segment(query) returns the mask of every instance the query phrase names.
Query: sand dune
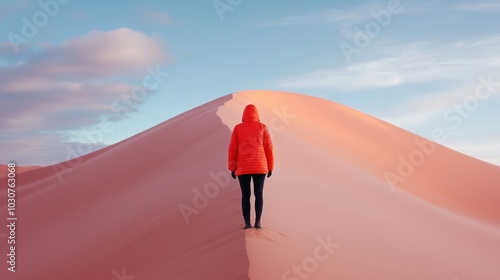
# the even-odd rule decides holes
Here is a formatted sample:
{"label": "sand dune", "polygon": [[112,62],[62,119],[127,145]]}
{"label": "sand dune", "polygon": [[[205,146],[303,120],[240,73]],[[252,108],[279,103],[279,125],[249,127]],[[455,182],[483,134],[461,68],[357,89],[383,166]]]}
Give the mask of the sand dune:
{"label": "sand dune", "polygon": [[[131,138],[79,159],[18,174],[18,265],[16,273],[0,270],[2,279],[147,279],[466,279],[496,280],[500,274],[500,188],[500,167],[474,159],[429,141],[382,121],[336,103],[304,95],[271,91],[245,91],[223,97],[193,109]],[[273,176],[266,181],[263,229],[242,231],[239,187],[226,170],[227,146],[232,127],[240,121],[243,108],[249,103],[255,104],[272,134],[276,153],[276,168]],[[8,211],[3,202],[0,212],[4,222]],[[6,193],[2,191],[0,199],[6,201]],[[0,177],[3,190],[7,181]]]}
{"label": "sand dune", "polygon": [[[16,173],[20,173],[36,169],[40,168],[40,166],[16,166]],[[8,169],[7,165],[3,164],[0,164],[0,177],[9,175],[8,174]]]}

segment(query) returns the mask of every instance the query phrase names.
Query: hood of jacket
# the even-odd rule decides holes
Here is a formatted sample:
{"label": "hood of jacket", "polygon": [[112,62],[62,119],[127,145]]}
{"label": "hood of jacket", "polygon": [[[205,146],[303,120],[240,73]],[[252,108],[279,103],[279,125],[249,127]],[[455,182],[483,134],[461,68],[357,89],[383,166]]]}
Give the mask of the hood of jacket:
{"label": "hood of jacket", "polygon": [[250,104],[246,106],[243,113],[242,120],[243,122],[250,121],[256,121],[260,122],[259,114],[257,108],[252,104]]}

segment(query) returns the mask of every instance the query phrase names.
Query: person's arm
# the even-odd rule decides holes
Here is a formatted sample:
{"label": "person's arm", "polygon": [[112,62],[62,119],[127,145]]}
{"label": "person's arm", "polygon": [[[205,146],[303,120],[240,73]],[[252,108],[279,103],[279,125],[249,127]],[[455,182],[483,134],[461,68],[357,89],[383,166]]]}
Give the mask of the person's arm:
{"label": "person's arm", "polygon": [[237,166],[238,146],[238,130],[236,126],[233,130],[231,137],[229,146],[228,151],[228,168],[232,173],[236,171]]}
{"label": "person's arm", "polygon": [[265,125],[264,127],[264,133],[263,137],[264,151],[265,151],[268,168],[268,177],[270,177],[274,168],[274,157],[273,146],[271,138],[269,131]]}

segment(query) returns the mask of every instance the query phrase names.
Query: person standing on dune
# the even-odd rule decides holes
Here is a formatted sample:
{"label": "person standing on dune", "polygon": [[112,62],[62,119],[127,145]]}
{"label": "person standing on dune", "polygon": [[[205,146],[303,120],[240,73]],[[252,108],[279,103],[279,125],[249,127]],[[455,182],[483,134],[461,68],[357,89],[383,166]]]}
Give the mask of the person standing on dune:
{"label": "person standing on dune", "polygon": [[253,178],[254,189],[256,218],[254,227],[260,229],[261,225],[260,223],[263,206],[263,190],[265,177],[269,178],[272,174],[274,163],[273,145],[271,139],[269,131],[264,123],[260,122],[259,114],[257,109],[254,105],[250,104],[245,107],[242,118],[242,122],[234,127],[231,137],[228,152],[228,168],[231,172],[232,178],[238,177],[242,194],[242,209],[245,225],[244,229],[251,228],[250,212],[251,208],[250,202],[251,192],[251,181]]}

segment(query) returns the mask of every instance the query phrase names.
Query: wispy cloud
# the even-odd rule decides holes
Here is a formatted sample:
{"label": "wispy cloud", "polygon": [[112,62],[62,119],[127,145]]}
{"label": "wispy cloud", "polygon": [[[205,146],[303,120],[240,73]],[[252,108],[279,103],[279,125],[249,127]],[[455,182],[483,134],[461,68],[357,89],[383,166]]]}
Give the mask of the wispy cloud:
{"label": "wispy cloud", "polygon": [[374,88],[387,88],[401,85],[434,81],[449,80],[469,78],[485,71],[492,71],[500,66],[500,35],[495,37],[485,39],[456,42],[423,42],[417,43],[395,44],[388,48],[377,58],[333,69],[322,69],[280,81],[277,86],[284,88],[301,90],[306,88],[317,89],[338,89],[347,91]]}
{"label": "wispy cloud", "polygon": [[448,143],[447,142],[447,146],[455,150],[465,154],[494,164],[500,166],[500,144],[498,139],[489,139],[483,140],[471,139],[467,142],[464,138],[460,140],[453,140]]}
{"label": "wispy cloud", "polygon": [[[286,16],[268,20],[262,23],[263,26],[278,26],[301,25],[338,25],[343,28],[374,19],[374,14],[380,14],[381,10],[388,11],[388,5],[389,1],[371,1],[364,4],[352,7],[329,9],[314,10],[298,15]],[[424,12],[435,9],[435,5],[431,2],[410,3],[409,1],[400,1],[397,7],[401,10],[399,14],[415,14]]]}
{"label": "wispy cloud", "polygon": [[430,92],[425,94],[412,97],[381,114],[381,116],[384,120],[401,127],[410,128],[416,126],[427,126],[431,124],[436,124],[436,120],[440,121],[444,112],[452,108],[454,104],[463,103],[463,100],[469,96],[473,95],[479,82],[478,80],[474,83],[466,84],[462,84],[449,89],[434,92]]}
{"label": "wispy cloud", "polygon": [[[18,133],[0,138],[2,147],[2,153],[0,156],[0,162],[5,163],[13,161],[20,165],[46,165],[66,160],[69,160],[80,153],[82,149],[78,147],[81,143],[73,141],[66,141],[61,135],[54,133],[49,133],[28,131],[26,132]],[[94,143],[90,146],[93,151],[106,147],[101,143]]]}
{"label": "wispy cloud", "polygon": [[494,2],[471,2],[455,5],[454,7],[456,10],[469,11],[492,12],[500,12],[500,3],[496,1]]}
{"label": "wispy cloud", "polygon": [[[55,151],[45,147],[63,146],[61,135],[56,132],[95,125],[99,122],[101,117],[117,115],[112,109],[114,100],[121,100],[123,96],[129,96],[133,89],[147,73],[146,67],[168,62],[171,56],[163,50],[161,43],[146,34],[125,28],[105,32],[93,31],[82,36],[65,41],[55,46],[49,45],[21,62],[0,67],[0,99],[0,129],[3,133],[0,139],[4,148],[7,142],[12,146],[32,138],[43,142],[33,146],[7,150],[0,155],[2,161],[23,156],[19,154],[13,155],[12,152],[23,153],[36,149],[48,155]],[[52,137],[42,136],[42,131],[50,131],[57,136]],[[48,142],[57,139],[56,143]]]}
{"label": "wispy cloud", "polygon": [[302,15],[288,16],[270,20],[261,24],[264,26],[276,26],[299,25],[306,24],[311,25],[334,24],[344,22],[362,21],[367,19],[371,16],[369,12],[364,9],[329,9],[327,10],[323,10],[310,12]]}

